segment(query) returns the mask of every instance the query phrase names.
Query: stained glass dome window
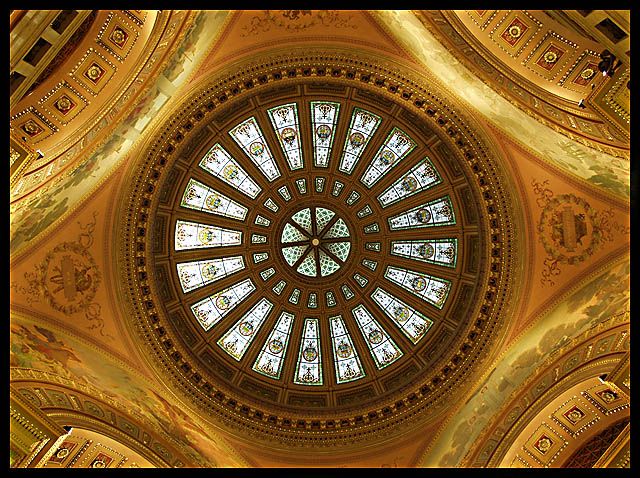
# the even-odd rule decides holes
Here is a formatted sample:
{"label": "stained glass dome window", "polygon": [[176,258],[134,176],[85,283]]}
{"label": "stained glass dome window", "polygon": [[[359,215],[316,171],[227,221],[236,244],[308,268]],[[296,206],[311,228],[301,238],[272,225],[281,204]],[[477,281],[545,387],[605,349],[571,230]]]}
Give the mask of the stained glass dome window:
{"label": "stained glass dome window", "polygon": [[319,391],[336,395],[360,383],[383,390],[401,367],[420,362],[439,331],[453,323],[447,317],[450,300],[464,274],[459,261],[465,238],[457,192],[462,183],[446,165],[449,160],[416,126],[402,118],[400,109],[391,112],[350,98],[310,95],[278,101],[257,101],[252,108],[211,127],[212,137],[196,149],[178,187],[177,202],[171,213],[172,241],[168,258],[183,297],[189,333],[219,370],[238,370],[249,387],[286,385],[294,403],[298,393]]}

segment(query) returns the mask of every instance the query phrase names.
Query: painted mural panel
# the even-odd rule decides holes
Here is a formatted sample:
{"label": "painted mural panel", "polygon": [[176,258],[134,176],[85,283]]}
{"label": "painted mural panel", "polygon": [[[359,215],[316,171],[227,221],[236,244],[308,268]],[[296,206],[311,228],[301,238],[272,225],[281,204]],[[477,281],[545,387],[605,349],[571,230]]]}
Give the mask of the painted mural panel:
{"label": "painted mural panel", "polygon": [[203,467],[228,467],[247,466],[239,460],[233,457],[231,452],[216,435],[196,421],[184,406],[159,394],[140,376],[117,365],[106,356],[80,341],[47,327],[33,324],[21,318],[12,317],[10,325],[10,367],[27,368],[49,372],[73,381],[107,396],[118,402],[127,412],[153,429],[160,431],[171,437],[184,454]]}
{"label": "painted mural panel", "polygon": [[426,466],[453,467],[458,465],[468,449],[501,405],[505,396],[509,396],[516,389],[535,371],[536,367],[553,353],[587,330],[617,315],[629,310],[630,304],[630,265],[628,259],[622,263],[618,262],[606,271],[596,276],[570,295],[554,309],[541,319],[520,339],[511,345],[500,362],[477,391],[456,414],[456,418],[433,446],[431,456],[435,457],[433,463],[421,463]]}

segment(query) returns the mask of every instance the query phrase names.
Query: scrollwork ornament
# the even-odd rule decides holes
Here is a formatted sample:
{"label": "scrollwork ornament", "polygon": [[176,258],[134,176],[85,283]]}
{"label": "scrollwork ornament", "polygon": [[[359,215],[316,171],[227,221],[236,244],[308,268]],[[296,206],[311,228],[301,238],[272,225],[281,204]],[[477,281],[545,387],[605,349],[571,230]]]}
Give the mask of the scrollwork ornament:
{"label": "scrollwork ornament", "polygon": [[89,323],[89,330],[97,329],[103,337],[114,338],[103,332],[104,322],[101,316],[101,306],[95,299],[96,293],[102,281],[102,275],[93,256],[88,249],[94,242],[93,234],[96,226],[97,211],[93,213],[92,221],[84,225],[78,223],[81,230],[77,240],[62,242],[46,253],[44,259],[36,265],[33,272],[25,273],[26,287],[15,282],[10,285],[13,289],[25,295],[28,304],[38,302],[39,298],[44,298],[49,306],[67,316],[82,312]]}

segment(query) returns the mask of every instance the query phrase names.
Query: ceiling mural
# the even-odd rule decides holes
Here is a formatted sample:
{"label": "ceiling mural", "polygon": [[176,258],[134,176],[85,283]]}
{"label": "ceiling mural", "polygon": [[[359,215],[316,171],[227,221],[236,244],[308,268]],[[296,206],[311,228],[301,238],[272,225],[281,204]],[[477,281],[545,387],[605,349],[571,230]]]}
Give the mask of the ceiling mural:
{"label": "ceiling mural", "polygon": [[204,428],[193,416],[186,412],[183,405],[170,399],[165,393],[158,393],[148,381],[131,370],[127,371],[121,364],[115,363],[101,352],[60,331],[25,321],[16,316],[11,320],[11,344],[10,363],[12,367],[46,372],[65,378],[80,387],[95,391],[97,396],[103,395],[118,403],[121,410],[147,424],[149,428],[162,431],[173,439],[185,455],[201,466],[243,466],[242,460],[234,457],[234,453],[225,446],[222,441],[217,441],[213,432]]}
{"label": "ceiling mural", "polygon": [[[44,14],[12,10],[12,101],[10,141],[10,337],[11,458],[13,467],[81,468],[494,467],[628,466],[630,395],[630,147],[625,131],[628,70],[594,88],[600,39],[585,30],[616,11],[459,11],[359,10],[55,11]],[[588,109],[575,109],[574,99],[587,92]],[[31,71],[26,62],[36,54],[46,59]],[[37,37],[30,53],[27,20]]]}

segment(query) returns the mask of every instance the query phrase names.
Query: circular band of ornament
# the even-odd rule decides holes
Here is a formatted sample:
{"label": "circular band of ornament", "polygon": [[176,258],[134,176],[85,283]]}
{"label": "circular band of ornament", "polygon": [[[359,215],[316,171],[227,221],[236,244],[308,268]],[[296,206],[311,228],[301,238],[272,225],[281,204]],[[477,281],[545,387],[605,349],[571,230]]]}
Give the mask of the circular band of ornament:
{"label": "circular band of ornament", "polygon": [[595,72],[592,68],[587,68],[583,70],[580,75],[584,80],[588,80],[592,78],[594,76]]}
{"label": "circular band of ornament", "polygon": [[[495,162],[487,160],[492,156],[474,132],[465,126],[460,115],[444,103],[442,99],[421,89],[409,80],[403,82],[396,71],[389,70],[385,73],[398,82],[400,90],[407,92],[407,105],[431,121],[436,129],[442,128],[441,138],[458,151],[472,177],[481,182],[474,186],[478,198],[480,189],[485,200],[480,217],[498,231],[491,239],[491,265],[487,270],[485,278],[491,281],[499,292],[484,296],[474,308],[478,313],[467,330],[468,336],[462,337],[451,353],[451,359],[441,361],[439,366],[417,380],[407,388],[393,391],[390,398],[392,404],[405,397],[409,406],[401,409],[391,406],[385,416],[387,424],[403,422],[422,411],[432,410],[435,402],[452,392],[452,386],[469,372],[469,368],[458,368],[453,358],[473,357],[476,344],[488,344],[496,330],[497,318],[507,303],[506,285],[512,282],[513,262],[518,256],[513,254],[514,238],[510,219],[516,212],[502,183],[502,173],[495,172]],[[225,82],[209,87],[185,102],[185,107],[173,115],[164,132],[141,158],[131,171],[133,180],[124,194],[131,199],[124,220],[118,222],[122,240],[121,260],[128,283],[125,293],[130,295],[128,302],[142,327],[150,332],[148,344],[158,356],[158,362],[174,363],[163,343],[171,339],[172,333],[163,325],[167,323],[151,274],[142,275],[146,268],[144,259],[151,248],[143,246],[148,239],[146,219],[150,205],[157,204],[156,191],[161,190],[160,178],[167,165],[174,162],[177,143],[172,138],[179,134],[182,139],[193,127],[194,118],[203,119],[220,104],[216,98],[230,86]],[[266,65],[246,71],[255,72],[254,85],[285,78],[278,71],[287,67],[293,72],[286,81],[303,80],[307,68],[316,75],[335,70],[337,75],[326,79],[337,82],[357,82],[358,87],[378,91],[386,82],[376,83],[381,67],[368,67],[359,60],[357,66],[318,54],[318,58],[297,58],[293,55],[285,59],[286,65],[276,68]],[[196,362],[189,363],[189,356],[178,341],[173,341],[173,348],[185,351],[180,357],[181,370],[170,367],[165,371],[180,388],[187,387],[190,394],[199,393],[202,397],[196,406],[215,411],[229,427],[242,429],[240,422],[249,419],[237,411],[244,399],[239,395],[229,394],[225,387],[202,379],[204,371]],[[295,414],[274,424],[267,423],[269,408],[248,418],[269,436],[292,442],[299,440],[301,429],[291,430],[285,425],[295,420]],[[370,433],[377,431],[377,411],[361,407],[362,413],[369,417],[366,423],[346,419],[344,427],[322,432],[337,439],[354,426]],[[308,67],[318,61],[322,66]],[[152,169],[160,174],[151,174]]]}
{"label": "circular band of ornament", "polygon": [[508,30],[508,34],[513,38],[518,38],[522,35],[521,29],[519,25],[511,25]]}
{"label": "circular band of ornament", "polygon": [[545,62],[550,64],[556,62],[558,58],[558,56],[556,52],[550,50],[546,52],[545,53],[543,57]]}

